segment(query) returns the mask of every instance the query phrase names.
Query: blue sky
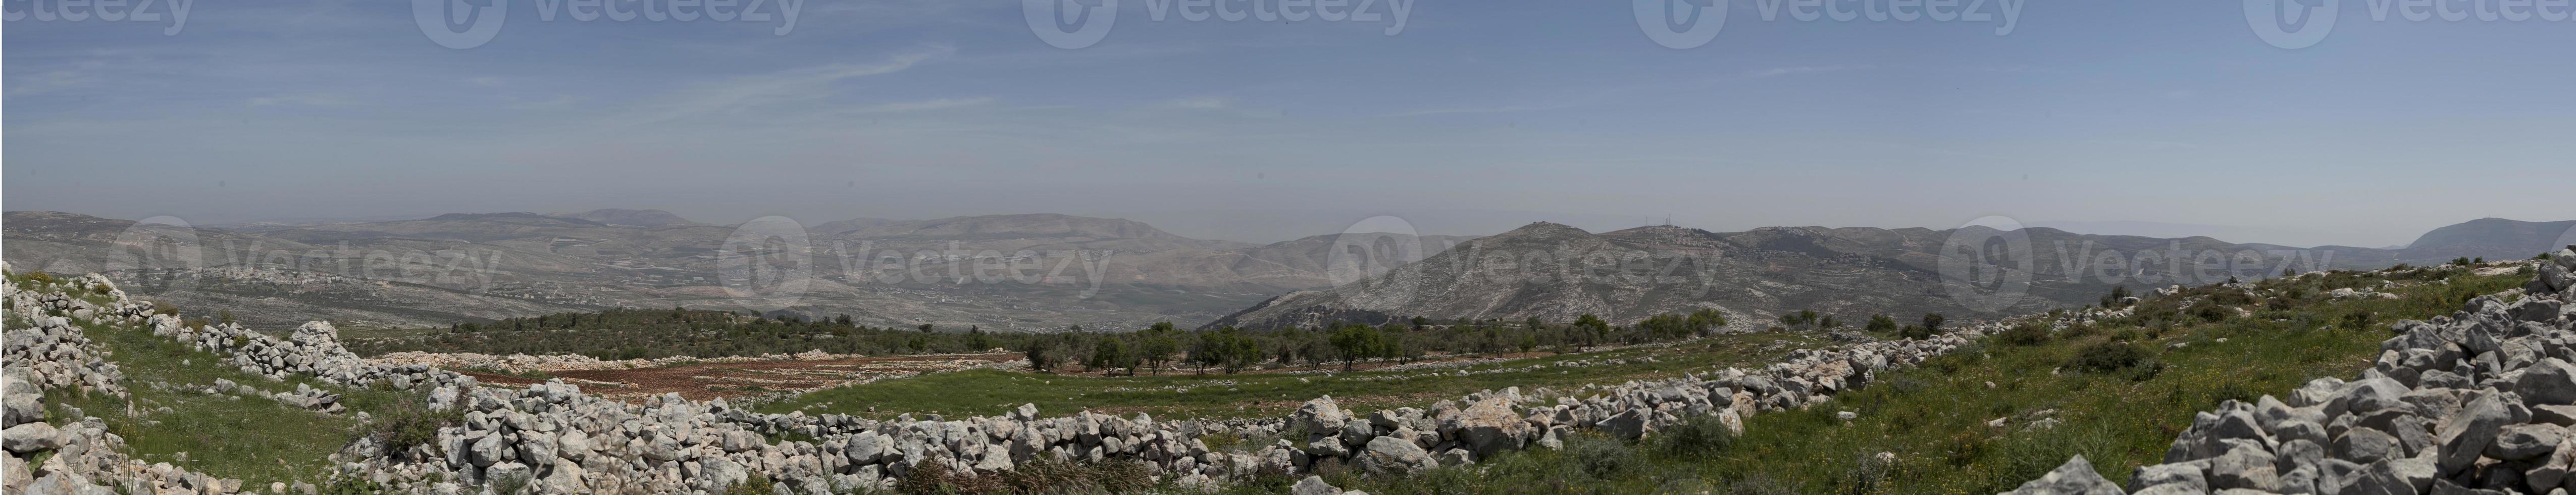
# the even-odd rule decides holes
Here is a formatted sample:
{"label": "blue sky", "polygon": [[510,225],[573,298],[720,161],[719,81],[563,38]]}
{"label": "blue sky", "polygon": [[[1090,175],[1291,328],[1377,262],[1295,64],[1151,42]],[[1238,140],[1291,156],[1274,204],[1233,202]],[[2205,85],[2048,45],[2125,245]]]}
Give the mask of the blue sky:
{"label": "blue sky", "polygon": [[714,223],[779,213],[804,221],[1047,212],[1135,218],[1190,236],[1266,241],[1332,232],[1369,215],[1395,214],[1432,233],[1490,233],[1538,219],[1604,230],[1662,221],[1717,230],[1784,225],[1948,228],[1990,214],[2034,222],[2151,222],[2247,232],[2234,240],[2291,244],[2398,245],[2431,228],[2490,215],[2536,221],[2576,218],[2563,178],[2576,167],[2576,63],[2576,23],[2371,20],[2364,0],[2349,0],[2329,38],[2307,49],[2278,49],[2255,35],[2240,2],[2030,2],[2007,35],[1993,22],[1762,21],[1757,0],[1732,1],[1726,26],[1707,46],[1672,50],[1644,36],[1629,2],[1415,1],[1401,33],[1386,35],[1389,22],[1152,21],[1146,0],[1124,0],[1109,37],[1085,49],[1057,49],[1032,34],[1019,1],[807,1],[786,35],[778,22],[586,22],[538,19],[538,1],[507,0],[508,19],[490,42],[460,51],[430,41],[405,1],[197,3],[176,35],[163,23],[13,19],[5,27],[5,206],[134,218],[167,214],[203,223],[278,218],[656,207]]}

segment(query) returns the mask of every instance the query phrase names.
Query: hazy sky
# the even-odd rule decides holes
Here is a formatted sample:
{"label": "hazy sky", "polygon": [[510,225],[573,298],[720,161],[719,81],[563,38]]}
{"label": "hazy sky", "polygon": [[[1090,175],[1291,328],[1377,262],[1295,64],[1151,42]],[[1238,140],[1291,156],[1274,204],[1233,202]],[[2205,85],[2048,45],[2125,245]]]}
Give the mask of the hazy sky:
{"label": "hazy sky", "polygon": [[[1185,235],[1263,241],[1330,232],[1372,214],[1402,215],[1430,233],[1488,233],[1538,219],[1602,230],[1662,221],[1723,231],[1775,224],[1947,228],[1987,215],[2115,229],[2134,221],[2255,232],[2229,240],[2295,244],[2398,245],[2431,228],[2481,217],[2576,219],[2566,180],[2576,167],[2575,21],[2375,20],[2370,0],[2345,0],[2329,37],[2305,49],[2282,49],[2257,36],[2240,2],[1976,2],[1983,13],[2018,6],[2007,35],[2002,19],[1978,22],[1763,19],[1766,0],[1732,0],[1722,32],[1702,47],[1670,49],[1645,35],[1631,1],[1362,1],[1381,21],[1189,21],[1164,1],[1120,0],[1108,37],[1083,49],[1056,48],[1032,32],[1023,2],[994,0],[768,1],[757,12],[797,8],[797,21],[576,21],[557,0],[491,0],[507,13],[496,37],[469,49],[448,49],[427,36],[409,1],[194,2],[183,26],[156,1],[160,21],[62,20],[48,0],[7,2],[5,57],[5,206],[132,218],[167,214],[199,221],[655,207],[713,223],[781,213],[802,221],[1045,212],[1137,218]],[[1228,1],[1227,8],[1278,9],[1278,2]],[[1857,12],[1888,4],[1836,1],[1829,5]],[[2443,0],[2461,10],[2496,4]],[[1410,8],[1397,31],[1393,6]]]}

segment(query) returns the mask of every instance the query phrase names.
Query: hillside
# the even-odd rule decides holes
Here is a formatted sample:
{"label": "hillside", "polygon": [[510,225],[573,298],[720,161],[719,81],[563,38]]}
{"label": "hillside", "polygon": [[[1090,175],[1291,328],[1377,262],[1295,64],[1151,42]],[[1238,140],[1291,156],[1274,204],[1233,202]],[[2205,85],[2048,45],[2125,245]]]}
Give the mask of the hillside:
{"label": "hillside", "polygon": [[[2027,315],[1927,336],[1824,347],[1789,335],[1727,335],[1579,354],[1334,373],[1129,377],[1032,374],[1015,367],[867,381],[766,403],[656,396],[611,400],[561,380],[492,382],[427,365],[368,362],[347,350],[332,325],[311,322],[282,338],[234,325],[186,324],[100,278],[10,273],[7,280],[10,461],[30,467],[11,487],[44,494],[104,482],[153,488],[307,486],[330,493],[495,491],[532,493],[794,491],[929,493],[1133,493],[1188,491],[1335,493],[1617,493],[1665,491],[1744,493],[1998,492],[2035,478],[2117,489],[2118,482],[2066,457],[2079,454],[2119,473],[2165,460],[2193,460],[2220,435],[2294,435],[2304,414],[2384,410],[2444,419],[2485,414],[2496,395],[2464,388],[2472,380],[2415,357],[2369,360],[2387,345],[2446,360],[2458,368],[2556,366],[2558,375],[2476,373],[2475,382],[2522,391],[2536,413],[2479,422],[2479,436],[2443,434],[2441,451],[2513,461],[2524,450],[2449,447],[2452,438],[2510,439],[2563,419],[2576,371],[2555,357],[2576,323],[2563,299],[2576,296],[2576,252],[2557,252],[2564,260],[2330,273],[2154,293],[2115,308]],[[2129,486],[2169,483],[2174,469],[2206,470],[2215,486],[2242,487],[2273,458],[2250,464],[2227,461],[2136,471]],[[2386,430],[2430,438],[2432,426],[2408,415]],[[2426,398],[2470,407],[2416,408],[2399,396],[2412,386]],[[2450,453],[2409,458],[2454,471]],[[2368,369],[2359,383],[2308,379]],[[707,465],[697,472],[650,469],[654,463]],[[2378,422],[2345,419],[2339,430],[2381,429]],[[2336,459],[2382,455],[2339,446]],[[1164,412],[1100,414],[1089,407]],[[2461,479],[2496,480],[2491,468]],[[1319,390],[1368,399],[1345,403]],[[2481,341],[2488,327],[2514,331]],[[669,314],[684,321],[725,315]]]}
{"label": "hillside", "polygon": [[[912,221],[857,219],[824,224],[808,231],[811,283],[792,308],[757,306],[736,300],[720,282],[718,254],[736,228],[696,224],[656,210],[599,210],[574,214],[463,213],[400,221],[273,226],[252,231],[166,228],[60,212],[8,212],[6,258],[21,266],[71,273],[103,270],[131,284],[153,277],[179,282],[136,286],[149,296],[197,298],[251,323],[279,324],[326,318],[354,326],[421,327],[548,313],[619,307],[673,307],[791,312],[817,318],[847,314],[877,325],[1051,329],[1075,325],[1097,328],[1139,328],[1158,321],[1202,322],[1267,297],[1295,290],[1328,287],[1329,236],[1264,245],[1184,238],[1134,221],[1046,214],[981,216]],[[193,241],[194,258],[175,250],[133,260],[110,246],[152,231],[170,231],[169,239]],[[1453,237],[1426,236],[1427,242],[1455,242]]]}
{"label": "hillside", "polygon": [[[1930,312],[1968,318],[1987,318],[2095,303],[2114,286],[2142,289],[2172,285],[2201,285],[2327,269],[2375,269],[2403,263],[2438,264],[2456,257],[2481,257],[2501,247],[2476,243],[2398,250],[2339,247],[2296,248],[2263,244],[2236,244],[2204,237],[2174,239],[2076,234],[2050,228],[2030,228],[2011,233],[2028,239],[2027,259],[1999,262],[2017,275],[2027,276],[2026,296],[2003,305],[1957,300],[1942,271],[1946,262],[1965,266],[1964,251],[1943,255],[1944,242],[1956,238],[2002,238],[2005,233],[1982,227],[1950,230],[1799,227],[1773,227],[1724,234],[1662,225],[1595,234],[1559,224],[1537,223],[1506,233],[1466,242],[1418,262],[1327,290],[1292,293],[1254,305],[1206,325],[1251,328],[1311,327],[1330,321],[1389,322],[1412,318],[1570,321],[1588,313],[1622,324],[1661,314],[1713,307],[1735,316],[1740,329],[1758,329],[1777,316],[1811,309],[1852,323],[1877,313],[1908,318]],[[2535,244],[2520,252],[2545,252]]]}
{"label": "hillside", "polygon": [[612,225],[652,227],[701,225],[666,211],[658,210],[600,209],[578,213],[557,213],[550,216],[580,219]]}
{"label": "hillside", "polygon": [[2519,253],[2542,251],[2576,245],[2576,221],[2533,222],[2494,218],[2484,218],[2438,228],[2428,232],[2405,247],[2404,251],[2425,253],[2419,256],[2437,256],[2443,254],[2454,256],[2485,257],[2491,259],[2510,259],[2520,257]]}
{"label": "hillside", "polygon": [[[2066,281],[2067,263],[2091,264],[2085,253],[2137,253],[2178,248],[2194,252],[2298,251],[2316,266],[2367,269],[2403,263],[2436,264],[2457,257],[2490,257],[2555,225],[2483,220],[2437,230],[2419,247],[2397,250],[2233,244],[2215,239],[2077,235],[2051,229],[2027,229],[2036,260],[2030,302],[1988,311],[1964,311],[1948,299],[1935,253],[1954,230],[1778,227],[1722,234],[1674,227],[1647,227],[1595,234],[1538,224],[1481,244],[1456,236],[1376,236],[1370,242],[1420,247],[1427,263],[1397,271],[1402,293],[1336,284],[1386,274],[1403,260],[1377,259],[1361,268],[1331,234],[1262,245],[1181,237],[1139,222],[1049,214],[995,215],[911,221],[852,219],[808,229],[805,272],[813,276],[800,298],[739,298],[721,282],[719,253],[736,228],[696,224],[653,210],[600,210],[571,214],[459,213],[412,220],[276,226],[247,230],[158,227],[60,212],[8,212],[5,257],[18,265],[70,273],[102,270],[152,296],[203,300],[189,307],[230,310],[240,320],[270,325],[329,318],[356,327],[423,327],[547,313],[621,307],[670,307],[789,312],[815,319],[847,314],[874,325],[1009,329],[1138,328],[1161,321],[1269,328],[1344,319],[1379,323],[1418,316],[1566,320],[1592,313],[1623,322],[1700,308],[1724,309],[1746,326],[1788,312],[1813,309],[1850,321],[1872,314],[2005,314],[2091,302],[2114,284],[2142,288],[2170,284],[2168,274],[2206,268],[2200,260],[2136,268],[2115,284],[2097,275]],[[1646,260],[1634,276],[1618,276],[1613,262],[1579,284],[1520,283],[1588,265],[1584,260]],[[193,242],[195,258],[169,248],[143,258],[108,246],[156,237]],[[2239,270],[2242,279],[2277,275],[2280,259],[2267,259],[2262,270]],[[1503,277],[1460,275],[1528,263]],[[1682,278],[1684,283],[1635,284],[1636,278]],[[1544,257],[1487,264],[1496,255]],[[1375,243],[1367,254],[1382,259],[1391,253]]]}

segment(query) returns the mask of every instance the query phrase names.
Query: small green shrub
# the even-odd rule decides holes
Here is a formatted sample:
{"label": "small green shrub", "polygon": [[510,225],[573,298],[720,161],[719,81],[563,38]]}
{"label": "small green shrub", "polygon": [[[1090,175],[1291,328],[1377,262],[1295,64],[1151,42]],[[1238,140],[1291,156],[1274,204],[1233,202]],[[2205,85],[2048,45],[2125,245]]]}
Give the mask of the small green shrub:
{"label": "small green shrub", "polygon": [[2194,311],[2194,315],[2203,321],[2215,323],[2226,320],[2228,317],[2233,316],[2233,312],[2226,307],[2214,305],[2205,305]]}
{"label": "small green shrub", "polygon": [[2117,372],[2148,364],[2153,360],[2152,354],[2137,343],[2107,341],[2089,344],[2081,348],[2068,364],[2072,368],[2083,371],[2101,373]]}
{"label": "small green shrub", "polygon": [[1734,434],[1715,416],[1697,416],[1679,425],[1674,426],[1660,433],[1658,441],[1662,450],[1669,455],[1682,458],[1697,459],[1712,457],[1727,450],[1734,440]]}
{"label": "small green shrub", "polygon": [[385,443],[387,453],[398,453],[420,445],[426,445],[437,440],[438,431],[442,428],[462,424],[464,416],[460,408],[452,407],[446,410],[433,410],[425,405],[425,399],[400,401],[398,405],[375,420],[373,434]]}
{"label": "small green shrub", "polygon": [[2036,323],[2025,323],[2015,326],[2001,332],[1995,337],[1998,341],[2008,345],[2023,346],[2032,346],[2045,343],[2051,339],[2048,329]]}
{"label": "small green shrub", "polygon": [[764,475],[749,476],[745,481],[730,486],[724,491],[725,495],[773,495],[775,490],[773,482]]}
{"label": "small green shrub", "polygon": [[1636,464],[1634,449],[1619,440],[1593,435],[1578,435],[1566,441],[1565,452],[1567,457],[1573,459],[1584,473],[1596,479],[1611,479]]}
{"label": "small green shrub", "polygon": [[2100,331],[2095,327],[2088,324],[2076,323],[2061,331],[2059,331],[2057,337],[2064,340],[2077,340],[2096,335]]}
{"label": "small green shrub", "polygon": [[494,493],[500,495],[519,495],[531,493],[530,489],[533,481],[533,476],[529,474],[514,475],[497,477],[487,480],[489,489]]}

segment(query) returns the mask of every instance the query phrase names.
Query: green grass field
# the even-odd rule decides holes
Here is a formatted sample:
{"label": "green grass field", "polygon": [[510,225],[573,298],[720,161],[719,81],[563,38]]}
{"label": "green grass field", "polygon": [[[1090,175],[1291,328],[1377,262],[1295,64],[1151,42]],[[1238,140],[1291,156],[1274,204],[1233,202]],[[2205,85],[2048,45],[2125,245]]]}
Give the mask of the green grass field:
{"label": "green grass field", "polygon": [[[1441,376],[1421,376],[1430,370],[1385,372],[1365,371],[1332,374],[1241,373],[1229,376],[1213,370],[1204,375],[1182,372],[1140,376],[1097,377],[980,370],[944,373],[829,389],[760,407],[763,412],[839,413],[882,418],[905,412],[956,415],[999,415],[1023,403],[1036,404],[1046,414],[1067,414],[1084,409],[1115,414],[1149,413],[1158,418],[1277,417],[1316,397],[1330,394],[1342,407],[1361,410],[1426,405],[1481,389],[1559,387],[1678,375],[1684,371],[1766,363],[1789,350],[1819,345],[1809,336],[1782,333],[1733,336],[1659,348],[1634,348],[1550,356],[1445,370]],[[1652,354],[1658,362],[1582,367],[1558,367],[1456,376],[1457,369],[1476,371],[1582,360],[1633,358]]]}
{"label": "green grass field", "polygon": [[[399,392],[350,389],[326,385],[305,376],[276,383],[222,364],[219,357],[152,334],[140,327],[83,325],[84,334],[105,351],[124,372],[133,410],[142,415],[128,416],[128,401],[100,394],[81,395],[62,390],[50,391],[45,398],[50,422],[74,421],[51,404],[67,404],[105,421],[110,431],[126,440],[127,454],[148,463],[167,462],[220,477],[242,479],[247,487],[299,480],[321,484],[332,467],[326,457],[363,433],[366,426],[353,419],[357,411],[384,411],[409,395]],[[299,383],[340,393],[348,413],[329,415],[288,406],[266,398],[201,394],[182,387],[210,385],[221,378],[271,391],[292,391]],[[11,317],[9,328],[26,328],[24,322]]]}
{"label": "green grass field", "polygon": [[[1320,469],[1338,486],[1376,494],[1553,493],[1892,493],[1989,494],[2010,490],[2082,453],[2114,482],[2124,482],[2136,466],[2159,462],[2173,438],[2188,426],[2193,414],[2226,400],[2283,394],[2316,377],[2350,378],[2369,365],[2391,322],[2449,314],[2471,297],[2515,287],[2529,276],[2476,277],[2455,271],[2449,282],[2402,288],[2403,299],[2324,301],[2312,297],[2292,307],[2256,310],[2254,316],[2212,322],[2195,318],[2171,327],[2135,320],[2103,325],[2028,346],[1994,341],[1940,357],[1921,367],[1881,376],[1878,382],[1810,410],[1759,414],[1746,420],[1747,435],[1724,442],[1698,442],[1678,449],[1653,436],[1637,444],[1591,437],[1569,443],[1566,450],[1506,454],[1473,467],[1444,468],[1403,478],[1365,479],[1337,466]],[[2109,341],[2129,341],[2149,350],[2161,367],[2141,366],[2109,372],[2085,372],[2066,366],[2081,348]],[[1292,480],[1278,477],[1231,488],[1233,493],[1275,493]],[[2026,427],[2044,411],[2060,425],[2042,430]],[[2369,325],[2352,325],[2354,314],[2372,314]],[[1834,418],[1843,409],[1860,414],[1848,423]],[[1995,418],[2011,418],[2003,429],[1986,425]],[[2331,287],[2317,286],[2303,292],[2316,295]],[[1891,454],[1893,462],[1877,462],[1880,452]],[[2189,344],[2167,352],[2170,343]]]}

